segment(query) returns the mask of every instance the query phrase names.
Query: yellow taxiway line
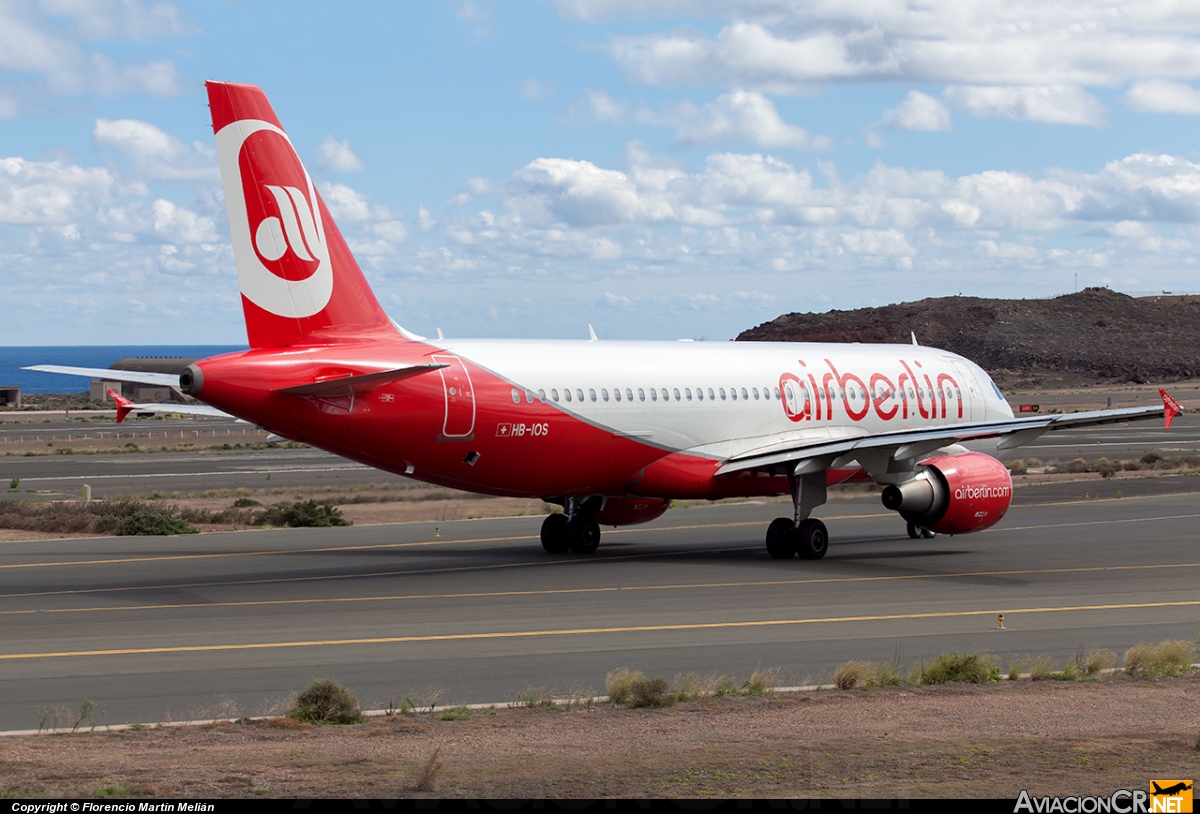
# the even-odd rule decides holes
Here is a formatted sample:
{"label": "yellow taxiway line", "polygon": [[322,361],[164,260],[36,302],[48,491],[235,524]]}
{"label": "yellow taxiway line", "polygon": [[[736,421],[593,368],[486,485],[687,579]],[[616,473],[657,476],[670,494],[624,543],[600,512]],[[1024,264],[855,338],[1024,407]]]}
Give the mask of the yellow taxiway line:
{"label": "yellow taxiway line", "polygon": [[314,647],[449,642],[594,635],[620,633],[644,633],[761,628],[821,624],[993,616],[1002,613],[1010,617],[1020,614],[1042,614],[1071,612],[1200,606],[1200,600],[1167,602],[1084,605],[1053,607],[1010,608],[978,610],[790,619],[555,629],[524,631],[505,631],[404,636],[229,644],[189,645],[161,647],[108,649],[31,653],[0,654],[0,661],[158,654],[173,654],[310,648]]}

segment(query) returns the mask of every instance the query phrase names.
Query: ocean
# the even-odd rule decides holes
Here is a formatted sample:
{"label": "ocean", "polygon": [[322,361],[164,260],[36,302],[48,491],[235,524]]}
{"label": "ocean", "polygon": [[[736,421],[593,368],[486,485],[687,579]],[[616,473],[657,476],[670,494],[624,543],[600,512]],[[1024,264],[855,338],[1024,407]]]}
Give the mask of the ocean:
{"label": "ocean", "polygon": [[133,357],[171,357],[202,358],[232,351],[243,350],[246,346],[184,345],[150,346],[117,345],[113,346],[44,346],[0,347],[0,386],[19,386],[22,393],[63,393],[86,392],[89,387],[89,378],[22,370],[23,365],[52,364],[98,368],[106,368],[121,359]]}

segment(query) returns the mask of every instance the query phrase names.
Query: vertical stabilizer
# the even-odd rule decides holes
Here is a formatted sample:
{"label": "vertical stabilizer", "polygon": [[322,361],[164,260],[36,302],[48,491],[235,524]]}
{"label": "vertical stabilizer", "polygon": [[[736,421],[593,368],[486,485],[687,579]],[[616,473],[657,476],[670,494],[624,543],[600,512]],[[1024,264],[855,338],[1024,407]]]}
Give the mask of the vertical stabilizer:
{"label": "vertical stabilizer", "polygon": [[263,92],[255,86],[208,81],[207,88],[250,347],[280,347],[295,344],[337,343],[384,336],[399,337],[373,293]]}

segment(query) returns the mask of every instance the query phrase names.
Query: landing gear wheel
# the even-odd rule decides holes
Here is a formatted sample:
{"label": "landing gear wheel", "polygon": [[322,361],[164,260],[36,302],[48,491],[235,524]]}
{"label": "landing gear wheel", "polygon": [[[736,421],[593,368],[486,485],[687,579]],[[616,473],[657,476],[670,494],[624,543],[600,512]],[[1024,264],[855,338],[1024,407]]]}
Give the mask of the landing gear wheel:
{"label": "landing gear wheel", "polygon": [[922,530],[917,527],[911,522],[907,522],[907,536],[912,539],[919,539],[922,535]]}
{"label": "landing gear wheel", "polygon": [[796,550],[796,542],[794,532],[794,524],[791,518],[782,517],[774,520],[768,528],[766,536],[766,545],[768,553],[772,559],[789,559],[795,556]]}
{"label": "landing gear wheel", "polygon": [[568,526],[568,520],[564,514],[551,514],[546,517],[542,525],[540,534],[542,546],[546,552],[553,554],[565,553],[569,549]]}
{"label": "landing gear wheel", "polygon": [[795,548],[800,558],[808,560],[815,560],[823,558],[828,548],[828,533],[825,524],[819,520],[809,519],[801,523],[800,527],[795,533]]}
{"label": "landing gear wheel", "polygon": [[937,536],[937,532],[931,530],[926,528],[921,528],[921,537],[925,539],[932,539]]}
{"label": "landing gear wheel", "polygon": [[570,550],[576,554],[586,555],[594,553],[597,549],[600,541],[601,531],[599,524],[593,519],[580,519],[568,525],[568,536]]}

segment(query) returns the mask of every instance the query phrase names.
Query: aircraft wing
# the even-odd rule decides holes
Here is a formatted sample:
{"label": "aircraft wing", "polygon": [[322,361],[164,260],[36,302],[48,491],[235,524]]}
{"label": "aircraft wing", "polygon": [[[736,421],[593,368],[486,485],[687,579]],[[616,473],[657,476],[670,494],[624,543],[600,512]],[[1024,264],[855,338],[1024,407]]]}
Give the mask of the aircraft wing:
{"label": "aircraft wing", "polygon": [[115,381],[172,387],[179,388],[179,376],[174,374],[95,368],[91,368],[55,365],[35,365],[23,367],[22,369],[43,372],[80,376],[108,381]]}
{"label": "aircraft wing", "polygon": [[[871,469],[887,469],[890,462],[911,460],[928,454],[942,447],[970,441],[999,438],[998,450],[1010,449],[1030,442],[1047,432],[1066,429],[1164,417],[1168,427],[1179,406],[1163,391],[1164,405],[1066,414],[1043,415],[1021,418],[904,430],[808,444],[789,443],[758,448],[728,458],[717,470],[717,475],[787,466],[797,475],[843,466],[854,460]],[[875,466],[866,465],[869,459]]]}

